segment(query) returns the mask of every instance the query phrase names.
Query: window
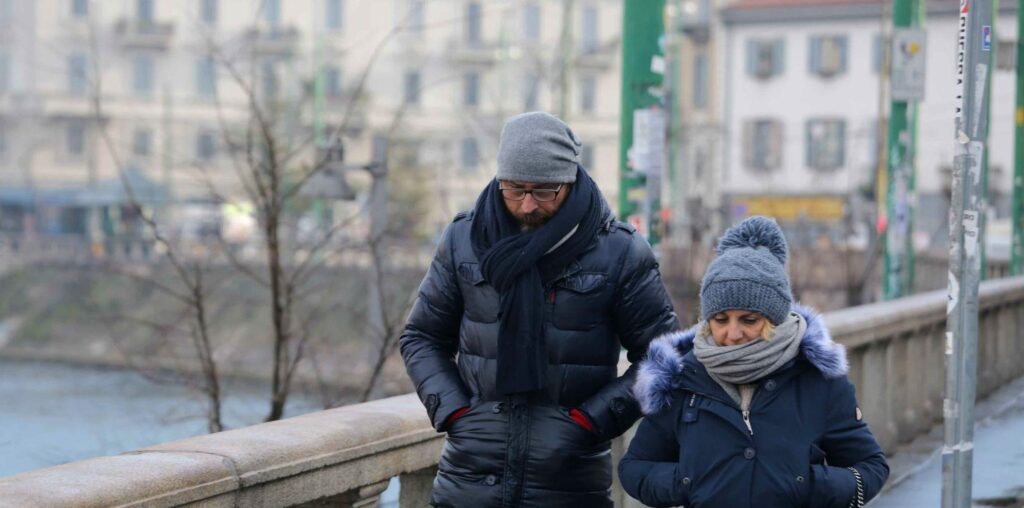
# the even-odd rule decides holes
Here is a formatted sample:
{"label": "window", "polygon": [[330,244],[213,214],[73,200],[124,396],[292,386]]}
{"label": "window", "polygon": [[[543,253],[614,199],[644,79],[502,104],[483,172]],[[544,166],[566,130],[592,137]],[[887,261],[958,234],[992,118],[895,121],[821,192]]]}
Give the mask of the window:
{"label": "window", "polygon": [[281,19],[281,5],[280,0],[263,0],[263,11],[264,20],[268,28],[275,29],[279,27]]}
{"label": "window", "polygon": [[767,79],[783,73],[784,67],[784,39],[779,38],[770,40],[750,39],[747,44],[747,73],[751,76],[760,79]]}
{"label": "window", "polygon": [[466,42],[472,45],[479,45],[481,42],[481,29],[482,17],[481,6],[479,2],[470,2],[467,4],[466,27]]}
{"label": "window", "polygon": [[403,96],[405,104],[418,104],[420,101],[421,77],[419,71],[406,71],[404,78],[404,92]]}
{"label": "window", "polygon": [[422,33],[424,25],[425,9],[425,0],[409,0],[409,4],[407,22],[407,27],[410,32],[417,33]]}
{"label": "window", "polygon": [[133,132],[132,143],[132,154],[139,157],[148,157],[151,153],[152,131],[147,128],[138,128]]}
{"label": "window", "polygon": [[703,109],[707,107],[708,101],[708,62],[707,55],[703,52],[695,54],[693,62],[693,75],[692,106],[696,109]]}
{"label": "window", "polygon": [[996,69],[1000,70],[1011,71],[1016,70],[1017,50],[1017,40],[1012,40],[1000,39],[997,43],[995,59]]}
{"label": "window", "polygon": [[88,87],[87,60],[85,55],[80,53],[74,53],[69,56],[67,62],[68,91],[76,95],[82,95],[86,93]]}
{"label": "window", "polygon": [[263,62],[262,66],[261,75],[262,88],[264,96],[272,98],[277,96],[279,89],[279,82],[275,62],[267,60]]}
{"label": "window", "polygon": [[531,2],[524,5],[523,18],[523,34],[525,39],[531,41],[539,41],[541,32],[540,27],[540,7],[536,2]]}
{"label": "window", "polygon": [[74,120],[67,125],[65,139],[65,149],[67,154],[71,156],[78,157],[85,154],[85,122],[80,120]]}
{"label": "window", "polygon": [[195,149],[196,159],[202,161],[209,161],[215,158],[217,150],[217,141],[214,132],[204,129],[199,132],[196,137],[196,142]]}
{"label": "window", "polygon": [[154,65],[152,56],[145,54],[140,54],[135,56],[133,64],[133,91],[137,94],[147,96],[151,95],[153,91],[154,85],[153,72],[154,74]]}
{"label": "window", "polygon": [[847,36],[812,36],[810,40],[809,71],[823,77],[832,77],[845,73],[847,65]]}
{"label": "window", "polygon": [[743,153],[744,165],[750,169],[760,171],[768,171],[781,168],[782,156],[782,123],[776,120],[762,118],[749,120],[743,124]]}
{"label": "window", "polygon": [[479,150],[476,138],[463,138],[461,145],[461,162],[463,170],[473,170],[477,168],[479,164]]}
{"label": "window", "polygon": [[581,77],[580,82],[580,107],[582,112],[587,113],[594,113],[596,106],[597,80],[593,75],[586,75]]}
{"label": "window", "polygon": [[212,57],[201,57],[196,64],[196,80],[195,82],[197,95],[204,97],[211,97],[215,95],[216,87],[216,64]]}
{"label": "window", "polygon": [[216,24],[218,19],[218,0],[200,0],[201,4],[200,8],[201,12],[201,18],[204,23],[211,26]]}
{"label": "window", "polygon": [[342,96],[343,92],[341,70],[335,66],[328,66],[324,71],[324,93],[327,97],[334,98],[338,98]]}
{"label": "window", "polygon": [[477,106],[479,103],[480,77],[477,72],[467,72],[464,76],[464,87],[463,104],[466,106]]}
{"label": "window", "polygon": [[11,73],[10,66],[11,68],[10,58],[8,54],[4,52],[0,52],[0,95],[5,93],[10,89]]}
{"label": "window", "polygon": [[71,12],[73,17],[78,18],[84,18],[88,17],[89,13],[89,0],[71,0]]}
{"label": "window", "polygon": [[599,45],[598,22],[598,12],[596,7],[592,6],[585,6],[582,11],[582,20],[581,47],[584,52],[592,52],[597,51]]}
{"label": "window", "polygon": [[845,149],[845,121],[837,119],[813,119],[806,122],[806,148],[807,166],[817,170],[824,171],[838,169],[844,165]]}
{"label": "window", "polygon": [[136,13],[138,21],[144,24],[151,24],[154,19],[154,4],[153,0],[136,0],[136,7],[137,11]]}
{"label": "window", "polygon": [[580,155],[580,164],[589,171],[592,176],[594,175],[593,169],[594,157],[594,146],[590,144],[582,144]]}
{"label": "window", "polygon": [[343,9],[344,5],[342,0],[326,0],[326,26],[329,31],[340,31],[343,27]]}
{"label": "window", "polygon": [[523,107],[524,111],[531,111],[537,109],[539,85],[539,79],[535,74],[529,73],[522,78],[522,89]]}

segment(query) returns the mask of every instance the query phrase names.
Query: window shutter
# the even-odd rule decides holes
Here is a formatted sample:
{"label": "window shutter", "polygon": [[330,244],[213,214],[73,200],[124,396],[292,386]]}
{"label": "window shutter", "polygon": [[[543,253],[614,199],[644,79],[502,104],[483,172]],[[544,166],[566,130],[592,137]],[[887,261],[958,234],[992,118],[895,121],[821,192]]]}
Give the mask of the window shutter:
{"label": "window shutter", "polygon": [[742,145],[744,166],[747,168],[755,168],[754,153],[754,122],[749,120],[744,122],[742,129]]}
{"label": "window shutter", "polygon": [[784,73],[784,68],[785,40],[781,38],[774,41],[773,54],[774,75],[780,75]]}
{"label": "window shutter", "polygon": [[841,74],[846,72],[847,66],[848,43],[848,39],[846,36],[837,37],[837,43],[839,54],[839,64],[837,74]]}
{"label": "window shutter", "polygon": [[810,47],[808,67],[810,73],[819,73],[821,68],[822,38],[819,36],[812,36],[810,40]]}
{"label": "window shutter", "polygon": [[814,155],[815,150],[814,129],[815,120],[807,120],[805,123],[805,163],[807,167],[816,168],[816,163]]}
{"label": "window shutter", "polygon": [[768,166],[769,169],[776,169],[782,166],[783,131],[783,126],[781,121],[772,121],[770,130],[771,134],[770,151],[771,156]]}
{"label": "window shutter", "polygon": [[748,75],[752,77],[757,77],[757,55],[758,45],[756,40],[751,39],[747,41],[746,56],[746,70]]}
{"label": "window shutter", "polygon": [[838,131],[837,136],[838,140],[837,147],[838,152],[837,157],[837,168],[845,165],[846,132],[846,120],[839,120],[836,122]]}

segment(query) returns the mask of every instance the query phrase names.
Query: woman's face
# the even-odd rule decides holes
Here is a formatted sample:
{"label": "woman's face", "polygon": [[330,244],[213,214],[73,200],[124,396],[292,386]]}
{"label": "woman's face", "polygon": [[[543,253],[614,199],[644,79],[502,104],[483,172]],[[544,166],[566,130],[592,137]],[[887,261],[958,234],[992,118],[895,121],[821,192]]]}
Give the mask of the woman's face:
{"label": "woman's face", "polygon": [[743,310],[728,310],[715,314],[710,318],[708,323],[711,334],[715,342],[720,346],[731,346],[744,344],[761,337],[762,333],[767,322],[766,318],[758,312]]}

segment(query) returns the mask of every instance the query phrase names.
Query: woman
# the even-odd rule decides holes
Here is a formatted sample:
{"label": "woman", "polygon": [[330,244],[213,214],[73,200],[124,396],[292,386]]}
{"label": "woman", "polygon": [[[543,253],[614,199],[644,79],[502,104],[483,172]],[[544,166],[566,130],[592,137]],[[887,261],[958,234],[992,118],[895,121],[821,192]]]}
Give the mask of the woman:
{"label": "woman", "polygon": [[701,323],[687,331],[666,335],[652,342],[646,360],[642,363],[634,391],[646,416],[619,465],[620,481],[629,494],[650,506],[721,507],[836,507],[861,506],[878,493],[890,473],[883,452],[863,420],[847,375],[846,351],[832,340],[819,314],[793,303],[786,269],[787,245],[778,224],[764,217],[752,217],[727,231],[718,244],[718,257],[710,264],[701,285]]}

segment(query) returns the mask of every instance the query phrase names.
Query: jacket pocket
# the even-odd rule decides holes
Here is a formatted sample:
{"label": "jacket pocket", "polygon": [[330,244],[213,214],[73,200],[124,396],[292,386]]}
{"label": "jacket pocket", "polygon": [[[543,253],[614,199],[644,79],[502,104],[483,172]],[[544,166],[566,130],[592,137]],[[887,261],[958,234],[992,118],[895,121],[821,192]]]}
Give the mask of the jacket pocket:
{"label": "jacket pocket", "polygon": [[463,297],[463,304],[466,317],[473,321],[481,323],[492,323],[498,321],[499,303],[498,293],[485,280],[478,263],[464,262],[458,265],[457,272]]}
{"label": "jacket pocket", "polygon": [[557,281],[554,285],[554,291],[552,299],[553,307],[553,322],[556,327],[567,330],[589,330],[608,320],[607,313],[603,312],[610,298],[610,294],[605,290],[609,279],[605,273],[585,272],[575,274]]}

